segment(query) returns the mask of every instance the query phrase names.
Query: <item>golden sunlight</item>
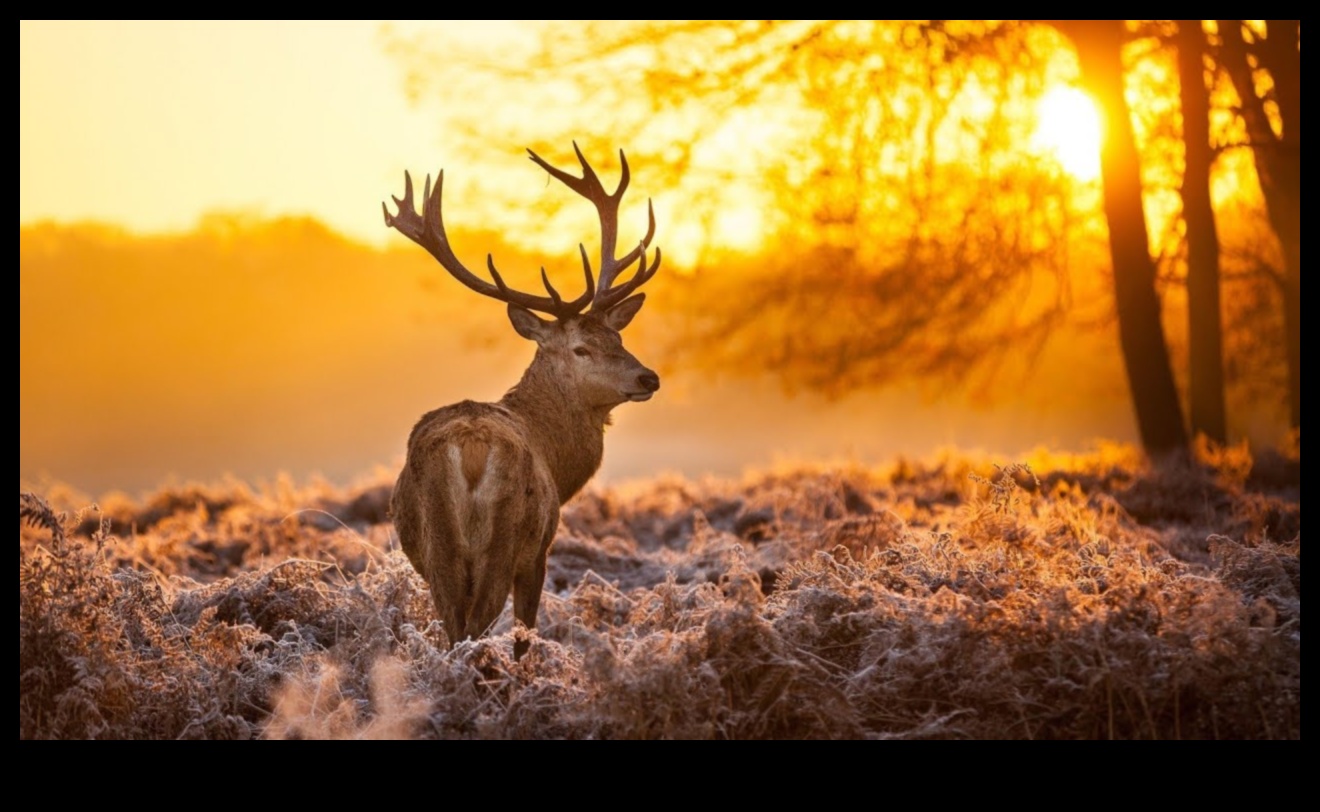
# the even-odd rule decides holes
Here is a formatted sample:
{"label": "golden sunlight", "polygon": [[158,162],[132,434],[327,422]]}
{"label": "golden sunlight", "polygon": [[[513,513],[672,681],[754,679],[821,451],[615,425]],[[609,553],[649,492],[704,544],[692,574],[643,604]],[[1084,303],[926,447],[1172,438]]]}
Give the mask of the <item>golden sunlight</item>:
{"label": "golden sunlight", "polygon": [[1045,94],[1038,102],[1036,112],[1038,123],[1032,138],[1032,146],[1041,151],[1050,153],[1069,174],[1082,181],[1089,181],[1099,177],[1099,157],[1102,125],[1098,109],[1090,96],[1076,88],[1059,85]]}
{"label": "golden sunlight", "polygon": [[763,235],[764,224],[761,212],[757,209],[750,206],[726,208],[717,215],[715,225],[716,238],[722,244],[739,251],[750,251],[760,245]]}

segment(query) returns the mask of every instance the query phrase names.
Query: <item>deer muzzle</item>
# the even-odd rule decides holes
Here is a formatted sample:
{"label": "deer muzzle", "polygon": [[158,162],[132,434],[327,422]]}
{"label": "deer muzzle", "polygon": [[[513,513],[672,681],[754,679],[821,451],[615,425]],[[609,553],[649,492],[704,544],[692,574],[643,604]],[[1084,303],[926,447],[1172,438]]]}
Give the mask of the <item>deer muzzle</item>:
{"label": "deer muzzle", "polygon": [[642,402],[650,399],[654,393],[660,386],[659,376],[654,372],[650,370],[646,370],[638,376],[637,380],[638,390],[629,393],[629,400],[636,402]]}

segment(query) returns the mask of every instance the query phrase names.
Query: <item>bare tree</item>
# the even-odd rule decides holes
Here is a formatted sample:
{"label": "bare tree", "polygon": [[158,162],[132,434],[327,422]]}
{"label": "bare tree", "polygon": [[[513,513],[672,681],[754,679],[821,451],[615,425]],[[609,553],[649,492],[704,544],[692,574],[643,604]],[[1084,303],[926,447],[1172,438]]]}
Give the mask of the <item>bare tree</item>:
{"label": "bare tree", "polygon": [[1219,60],[1236,89],[1270,223],[1280,243],[1285,263],[1283,276],[1277,280],[1284,304],[1285,344],[1288,368],[1290,420],[1294,428],[1300,428],[1301,407],[1300,326],[1300,21],[1296,20],[1268,20],[1263,34],[1240,20],[1217,20],[1222,49]]}
{"label": "bare tree", "polygon": [[1125,93],[1122,48],[1127,38],[1124,21],[1054,21],[1077,48],[1083,83],[1111,113],[1101,157],[1105,214],[1108,226],[1117,318],[1123,355],[1143,446],[1149,451],[1162,452],[1184,447],[1187,439],[1161,318],[1161,305],[1155,286],[1155,267],[1149,247],[1138,152]]}
{"label": "bare tree", "polygon": [[1227,440],[1220,285],[1220,245],[1210,193],[1212,155],[1205,62],[1208,50],[1201,20],[1178,20],[1176,40],[1182,121],[1181,139],[1185,156],[1181,195],[1186,226],[1189,365],[1189,393],[1191,429],[1223,444]]}

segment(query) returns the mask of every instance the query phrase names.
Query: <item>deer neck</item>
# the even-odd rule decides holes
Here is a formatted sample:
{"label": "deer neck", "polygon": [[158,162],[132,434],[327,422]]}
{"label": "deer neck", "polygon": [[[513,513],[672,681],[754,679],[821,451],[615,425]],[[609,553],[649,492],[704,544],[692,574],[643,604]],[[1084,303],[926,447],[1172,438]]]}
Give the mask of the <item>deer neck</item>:
{"label": "deer neck", "polygon": [[537,456],[545,462],[556,484],[561,504],[576,494],[599,468],[603,454],[603,435],[611,407],[589,407],[583,403],[578,392],[563,380],[539,352],[519,383],[504,396],[500,403],[521,418],[528,428],[529,439]]}

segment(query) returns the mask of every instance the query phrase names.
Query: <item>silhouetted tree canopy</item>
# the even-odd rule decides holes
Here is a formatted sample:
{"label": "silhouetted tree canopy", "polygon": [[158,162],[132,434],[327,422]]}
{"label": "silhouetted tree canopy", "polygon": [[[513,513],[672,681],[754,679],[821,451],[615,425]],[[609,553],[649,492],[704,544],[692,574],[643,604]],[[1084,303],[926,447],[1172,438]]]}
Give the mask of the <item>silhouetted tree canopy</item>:
{"label": "silhouetted tree canopy", "polygon": [[[592,24],[550,29],[539,52],[524,63],[493,68],[509,82],[534,81],[554,67],[554,77],[539,93],[579,97],[564,110],[565,121],[493,117],[501,125],[473,133],[472,148],[507,154],[516,144],[553,154],[564,150],[567,129],[589,155],[611,155],[621,144],[650,185],[677,187],[683,213],[704,225],[710,248],[732,206],[754,206],[766,236],[761,257],[734,273],[724,272],[728,257],[711,248],[698,257],[668,254],[701,270],[691,297],[703,360],[719,366],[771,367],[790,383],[835,393],[915,375],[961,377],[1007,348],[1037,347],[1070,306],[1076,243],[1063,238],[1094,222],[1076,204],[1077,182],[1027,147],[1032,127],[1031,104],[1063,67],[1058,62],[1059,35],[1048,29],[969,22],[743,22],[710,23]],[[416,43],[408,53],[413,82],[462,94],[463,80],[448,62]]]}
{"label": "silhouetted tree canopy", "polygon": [[[1185,152],[1172,22],[1028,21],[680,21],[676,22],[567,24],[548,28],[536,49],[477,69],[424,41],[396,42],[416,96],[470,101],[486,93],[481,120],[449,117],[469,124],[465,148],[484,158],[528,145],[548,155],[564,152],[570,134],[589,155],[609,155],[623,145],[644,187],[667,189],[676,202],[657,204],[663,244],[667,226],[705,235],[697,255],[667,249],[668,256],[699,271],[684,293],[695,333],[681,337],[696,359],[722,369],[772,371],[787,383],[832,393],[914,377],[956,382],[991,372],[1011,356],[1024,368],[1061,324],[1117,322],[1142,436],[1149,448],[1178,447],[1186,437],[1169,348],[1182,350],[1183,328],[1166,338],[1167,298],[1171,283],[1181,291],[1189,261],[1183,203]],[[1079,82],[1099,100],[1109,117],[1110,143],[1102,157],[1103,183],[1078,179],[1032,142],[1038,100],[1050,87]],[[1255,289],[1231,297],[1225,308],[1255,337],[1274,328],[1244,313],[1275,314]],[[737,261],[719,247],[730,225],[745,221],[763,235],[752,258]],[[1217,159],[1237,111],[1224,111],[1214,72],[1207,74]],[[1235,267],[1265,264],[1240,228],[1224,237]],[[515,100],[528,94],[556,101],[554,115],[528,116]],[[1260,350],[1261,340],[1228,336],[1231,351]],[[1265,362],[1230,358],[1229,379]],[[1113,151],[1115,138],[1127,144],[1123,158]],[[1212,36],[1205,57],[1224,46]],[[491,94],[492,78],[506,93]]]}

